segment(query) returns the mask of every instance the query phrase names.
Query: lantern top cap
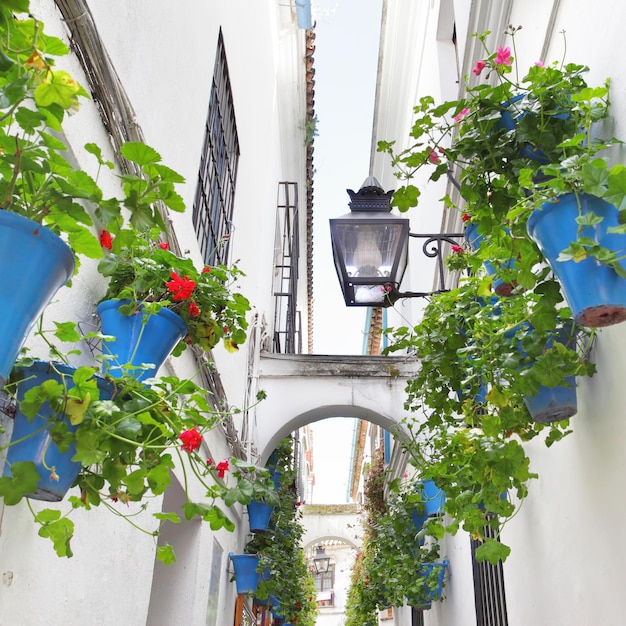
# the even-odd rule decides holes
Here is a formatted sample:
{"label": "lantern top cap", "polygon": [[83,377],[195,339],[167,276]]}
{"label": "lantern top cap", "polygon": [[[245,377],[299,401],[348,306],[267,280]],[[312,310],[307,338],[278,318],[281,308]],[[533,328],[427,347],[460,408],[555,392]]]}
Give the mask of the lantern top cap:
{"label": "lantern top cap", "polygon": [[358,192],[348,189],[347,191],[351,200],[349,204],[350,210],[360,212],[374,211],[379,212],[391,212],[391,198],[394,190],[385,192],[376,178],[372,176],[366,178]]}

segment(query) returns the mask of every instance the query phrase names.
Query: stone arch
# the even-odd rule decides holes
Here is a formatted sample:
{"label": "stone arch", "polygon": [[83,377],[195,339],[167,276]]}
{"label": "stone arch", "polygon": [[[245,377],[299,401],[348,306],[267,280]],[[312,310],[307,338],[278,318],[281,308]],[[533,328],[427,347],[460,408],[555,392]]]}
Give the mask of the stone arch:
{"label": "stone arch", "polygon": [[405,357],[335,356],[262,354],[260,362],[259,389],[265,390],[267,397],[257,407],[254,426],[261,463],[265,462],[280,440],[301,426],[324,419],[334,417],[359,418],[379,425],[399,437],[406,433],[401,423],[404,413],[405,390],[407,379],[414,375],[418,366],[417,360]]}

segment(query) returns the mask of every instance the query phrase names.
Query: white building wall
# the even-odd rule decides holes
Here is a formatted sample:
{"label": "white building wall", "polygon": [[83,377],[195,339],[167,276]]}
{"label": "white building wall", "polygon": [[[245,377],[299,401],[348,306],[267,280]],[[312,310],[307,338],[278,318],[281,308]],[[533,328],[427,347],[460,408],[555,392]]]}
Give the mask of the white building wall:
{"label": "white building wall", "polygon": [[[131,101],[146,141],[160,153],[164,163],[184,175],[188,183],[179,189],[189,207],[184,215],[171,215],[181,247],[200,259],[191,216],[219,29],[223,32],[232,88],[241,153],[237,182],[231,257],[247,275],[239,284],[261,319],[273,322],[272,275],[278,182],[291,180],[299,184],[301,221],[301,277],[306,277],[305,241],[304,54],[305,33],[295,24],[295,15],[286,2],[247,0],[243,2],[137,0],[132,1],[89,2],[101,36]],[[179,563],[166,570],[155,561],[156,539],[137,530],[103,509],[71,514],[76,526],[72,559],[58,559],[49,540],[38,537],[25,501],[14,507],[0,506],[0,626],[111,625],[124,626],[181,624],[219,626],[232,623],[236,591],[230,580],[228,552],[242,552],[248,525],[239,506],[227,512],[237,525],[235,533],[209,531],[208,524],[188,523],[164,531],[178,548]],[[95,323],[93,312],[106,287],[91,262],[85,262],[71,289],[63,288],[45,318]],[[82,147],[88,140],[98,143],[112,161],[110,144],[94,104],[86,101],[64,127],[78,164],[95,177],[97,163]],[[216,348],[215,357],[230,404],[243,408],[248,370],[246,345],[234,356]],[[32,12],[45,23],[45,32],[69,39],[54,2],[31,0]],[[221,428],[206,436],[203,452],[217,460],[233,456]],[[189,354],[167,362],[168,371],[187,376],[194,368]],[[152,513],[161,510],[163,498],[156,498],[135,522],[154,528]],[[99,182],[107,195],[115,195],[120,184],[114,174],[101,172]],[[72,55],[61,62],[83,86],[88,84],[76,59]],[[166,506],[176,506],[182,495],[174,485],[165,497]],[[31,341],[35,355],[47,356],[43,346]],[[306,329],[306,301],[299,301]],[[117,503],[125,514],[133,509]],[[80,362],[91,362],[87,351]],[[33,509],[45,508],[33,501]]]}
{"label": "white building wall", "polygon": [[[626,597],[621,588],[626,557],[626,538],[622,528],[626,510],[625,500],[620,496],[626,476],[626,461],[622,450],[626,437],[623,378],[626,367],[626,324],[601,330],[592,355],[599,371],[592,379],[578,379],[578,413],[571,420],[572,434],[549,449],[538,440],[527,446],[532,468],[541,476],[530,484],[530,493],[518,514],[504,528],[502,538],[513,550],[504,565],[508,626],[594,624],[613,626],[624,624]],[[492,48],[503,42],[502,32],[508,23],[523,27],[516,39],[521,71],[539,59],[548,62],[563,59],[563,30],[566,34],[568,61],[589,65],[588,84],[599,85],[610,76],[615,136],[626,135],[626,70],[620,62],[626,6],[616,0],[592,6],[583,0],[520,0],[467,2],[462,0],[415,3],[408,0],[387,1],[387,27],[378,115],[374,141],[398,139],[399,145],[407,145],[410,123],[407,114],[421,95],[431,94],[439,101],[452,98],[447,80],[451,69],[443,65],[444,54],[436,58],[438,43],[434,25],[454,8],[460,64],[466,74],[481,55],[475,52],[471,33],[492,30]],[[475,620],[469,538],[462,532],[443,541],[443,554],[451,560],[445,601],[424,614],[427,626],[474,626]],[[420,207],[410,212],[413,232],[429,232],[439,205],[422,195]],[[386,189],[397,187],[383,155],[373,155],[374,173]],[[408,301],[395,305],[410,319],[418,319],[414,302]],[[416,271],[411,271],[401,290],[417,290]],[[429,184],[425,193],[433,191],[437,199],[444,195],[443,187]],[[397,624],[411,624],[408,615],[398,613]],[[419,260],[412,257],[410,262],[421,268]],[[615,158],[624,163],[624,152]],[[413,241],[411,255],[418,247]]]}

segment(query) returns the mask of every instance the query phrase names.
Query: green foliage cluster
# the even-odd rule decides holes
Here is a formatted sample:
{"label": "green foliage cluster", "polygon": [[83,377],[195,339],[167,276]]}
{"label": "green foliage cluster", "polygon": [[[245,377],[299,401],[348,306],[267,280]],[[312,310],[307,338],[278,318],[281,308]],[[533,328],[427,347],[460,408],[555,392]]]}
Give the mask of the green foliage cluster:
{"label": "green foliage cluster", "polygon": [[[452,519],[445,529],[454,533],[461,527],[484,542],[475,555],[495,563],[506,558],[510,548],[495,539],[485,539],[485,526],[499,530],[525,498],[534,477],[524,443],[538,438],[550,446],[570,432],[568,419],[542,424],[533,421],[526,404],[541,389],[572,385],[572,377],[592,376],[596,368],[589,360],[594,331],[575,326],[558,282],[527,230],[528,216],[565,193],[574,193],[579,203],[578,238],[561,252],[560,263],[593,258],[626,278],[623,253],[604,249],[588,232],[603,219],[593,213],[583,214],[579,197],[590,193],[614,204],[620,212],[620,226],[610,230],[618,234],[626,233],[626,166],[609,164],[610,148],[622,142],[603,134],[609,120],[609,81],[597,88],[586,85],[587,67],[571,63],[536,64],[520,79],[514,62],[516,27],[508,27],[512,49],[500,47],[493,53],[486,45],[489,33],[479,35],[486,56],[474,66],[475,78],[466,81],[464,98],[439,104],[425,96],[416,107],[410,147],[397,153],[393,142],[379,142],[379,150],[389,153],[403,186],[394,195],[393,204],[403,212],[418,205],[420,192],[411,180],[420,169],[432,182],[449,175],[455,183],[455,191],[443,199],[448,208],[458,210],[464,222],[476,228],[481,243],[452,254],[447,264],[451,270],[468,270],[469,278],[461,278],[459,287],[431,298],[418,324],[389,330],[392,343],[387,352],[402,351],[418,357],[421,371],[408,383],[405,409],[412,413],[405,420],[411,436],[404,447],[421,476],[432,479],[447,493],[446,511]],[[495,292],[497,281],[503,282],[510,297],[498,297]]]}
{"label": "green foliage cluster", "polygon": [[273,510],[268,531],[255,534],[246,546],[247,553],[259,553],[259,570],[263,575],[256,597],[262,600],[269,599],[274,613],[285,618],[286,622],[306,626],[314,626],[317,613],[314,579],[302,545],[304,531],[301,520],[302,514],[297,498],[296,481],[297,473],[293,463],[293,439],[284,438],[271,456],[268,465],[276,483],[278,503]]}
{"label": "green foliage cluster", "polygon": [[[66,71],[57,69],[54,62],[69,52],[63,41],[45,34],[41,23],[29,14],[29,0],[5,0],[0,6],[0,208],[29,218],[65,239],[76,257],[102,258],[104,248],[113,248],[100,263],[100,272],[111,279],[107,297],[132,300],[127,313],[135,313],[140,305],[145,319],[165,305],[177,310],[189,327],[188,341],[208,351],[222,339],[230,352],[246,340],[248,299],[231,289],[241,271],[220,266],[197,272],[189,259],[182,259],[154,243],[169,231],[159,207],[179,212],[186,209],[174,187],[185,179],[162,163],[158,151],[138,141],[123,145],[120,156],[133,165],[136,174],[119,175],[123,198],[106,198],[94,179],[67,159],[68,148],[62,140],[63,121],[88,94]],[[52,369],[59,376],[29,390],[17,408],[29,419],[42,413],[51,439],[62,452],[76,447],[72,460],[83,466],[75,483],[80,495],[68,497],[69,511],[48,508],[33,514],[40,535],[51,539],[58,555],[70,557],[74,525],[69,516],[73,510],[103,506],[154,537],[161,522],[180,523],[179,513],[157,513],[155,530],[141,528],[135,517],[147,507],[149,499],[161,496],[170,485],[172,469],[179,468],[187,497],[181,513],[188,520],[198,516],[215,529],[234,530],[234,525],[220,505],[247,504],[254,497],[276,498],[269,472],[235,458],[217,463],[201,455],[201,438],[238,409],[220,408],[209,392],[191,380],[166,375],[147,384],[136,380],[129,365],[119,377],[104,381],[112,390],[110,399],[101,397],[102,380],[93,366],[76,367],[70,375],[59,370],[55,362],[66,363],[81,350],[62,350],[48,338],[79,345],[104,339],[100,333],[81,333],[74,322],[55,321],[55,332],[44,331],[40,320],[38,333],[49,345]],[[40,477],[32,461],[11,463],[11,476],[0,477],[0,494],[6,505],[15,505],[34,492]],[[196,311],[165,295],[165,285],[175,271],[181,279],[195,282]],[[33,362],[27,355],[19,364],[4,391],[12,395]],[[96,144],[88,143],[84,149],[96,158],[99,168],[115,169]],[[167,564],[176,560],[171,546],[160,546],[157,555]],[[199,490],[204,500],[194,501],[188,494]]]}
{"label": "green foliage cluster", "polygon": [[443,524],[437,519],[431,518],[426,521],[424,527],[416,528],[413,516],[423,520],[424,507],[422,492],[411,484],[403,484],[397,479],[390,481],[384,468],[382,450],[378,450],[373,460],[372,469],[365,482],[363,520],[364,533],[362,547],[354,562],[346,608],[347,626],[356,626],[360,624],[377,624],[377,611],[390,606],[401,606],[405,604],[427,608],[433,599],[439,599],[439,547],[436,541],[425,542],[425,535],[442,537],[444,533]]}

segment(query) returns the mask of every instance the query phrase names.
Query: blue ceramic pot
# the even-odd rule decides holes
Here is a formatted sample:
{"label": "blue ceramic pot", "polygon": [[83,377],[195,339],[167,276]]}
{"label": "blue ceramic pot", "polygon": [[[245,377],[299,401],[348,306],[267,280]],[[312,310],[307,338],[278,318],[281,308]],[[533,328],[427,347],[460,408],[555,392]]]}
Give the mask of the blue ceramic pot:
{"label": "blue ceramic pot", "polygon": [[[483,266],[488,274],[494,277],[492,284],[495,293],[501,296],[511,296],[516,286],[504,281],[496,275],[496,267],[490,261],[484,261]],[[483,239],[482,235],[478,234],[477,225],[470,223],[466,225],[465,234],[465,238],[471,249],[475,251],[479,249]],[[502,264],[503,267],[510,269],[514,267],[514,260],[510,260]]]}
{"label": "blue ceramic pot", "polygon": [[237,594],[240,595],[254,594],[256,592],[261,579],[261,573],[257,571],[259,560],[258,554],[246,554],[236,555],[229,552],[229,557],[233,564]]}
{"label": "blue ceramic pot", "polygon": [[[526,396],[524,400],[533,420],[540,423],[550,423],[570,418],[577,413],[576,376],[569,376],[564,379],[565,384],[555,387],[550,387],[542,385],[536,395],[532,397]],[[555,340],[571,350],[576,349],[576,336],[575,323],[566,323],[562,328],[553,332],[551,336],[546,343],[546,348],[550,348]],[[518,328],[526,328],[530,333],[534,328],[527,322],[507,332],[505,336],[515,337]],[[518,345],[519,352],[525,355],[521,340]]]}
{"label": "blue ceramic pot", "polygon": [[[502,110],[501,117],[496,126],[499,129],[503,129],[507,131],[511,131],[516,129],[519,120],[523,119],[528,113],[518,107],[526,96],[525,94],[518,94],[508,101],[502,104]],[[529,158],[543,166],[551,161],[540,147],[534,147],[530,144],[526,144],[520,148],[520,155]],[[566,113],[551,116],[553,120],[567,120],[570,116]]]}
{"label": "blue ceramic pot", "polygon": [[55,294],[73,276],[75,265],[74,256],[70,247],[54,233],[32,220],[5,210],[0,210],[0,275],[16,281],[14,289],[6,285],[0,293],[0,387],[5,384],[21,348],[33,325]]}
{"label": "blue ceramic pot", "polygon": [[273,509],[273,507],[262,501],[251,501],[247,506],[250,530],[252,532],[263,532],[268,530],[270,520]]}
{"label": "blue ceramic pot", "polygon": [[[580,214],[585,215],[591,212],[604,219],[598,224],[583,227],[581,236],[594,240],[607,249],[623,254],[626,249],[626,236],[607,233],[607,228],[618,225],[618,213],[615,206],[596,196],[570,193],[562,196],[557,201],[544,203],[541,209],[533,212],[528,220],[527,227],[529,236],[534,240],[559,281],[564,295],[576,322],[587,327],[602,327],[616,324],[626,320],[626,280],[618,275],[613,269],[590,258],[578,262],[558,260],[559,254],[578,238],[578,225],[575,220],[579,215],[577,196],[580,203]],[[626,261],[621,261],[622,265],[626,271]]]}
{"label": "blue ceramic pot", "polygon": [[425,506],[425,512],[427,516],[440,515],[444,513],[445,493],[435,485],[434,481],[430,480],[423,480],[418,482],[418,488],[420,488],[422,493],[423,502]]}
{"label": "blue ceramic pot", "polygon": [[[187,328],[182,318],[171,310],[163,308],[155,315],[143,315],[140,310],[134,315],[125,315],[119,311],[120,306],[129,304],[130,300],[106,300],[99,304],[96,311],[100,318],[102,334],[115,336],[115,340],[103,341],[103,354],[112,356],[103,364],[103,372],[113,377],[121,377],[127,367],[129,374],[141,381],[154,376],[174,348],[187,334]],[[141,369],[132,370],[127,366],[133,366]],[[151,365],[145,369],[139,367],[147,364]]]}
{"label": "blue ceramic pot", "polygon": [[436,584],[434,587],[425,582],[423,587],[423,591],[418,598],[407,598],[407,602],[410,606],[426,610],[431,608],[432,602],[440,599],[442,594],[445,573],[449,563],[448,559],[444,559],[441,563],[435,563],[425,564],[420,567],[419,573],[420,577],[424,577],[430,582],[432,582],[431,576],[436,578]]}
{"label": "blue ceramic pot", "polygon": [[[14,420],[11,442],[16,442],[8,447],[4,472],[4,476],[11,476],[11,464],[18,462],[33,462],[41,478],[37,484],[37,490],[26,497],[48,501],[61,501],[75,480],[81,468],[81,464],[71,460],[76,451],[73,442],[66,451],[62,453],[52,439],[49,429],[52,420],[63,420],[67,425],[67,431],[71,433],[78,427],[71,424],[64,414],[59,414],[46,402],[41,407],[38,414],[31,420],[18,410]],[[22,401],[27,391],[49,380],[54,380],[70,389],[74,386],[73,375],[76,369],[59,363],[54,363],[54,369],[49,362],[38,361],[28,367],[16,368],[16,372],[23,376],[16,389],[16,398],[18,403]],[[106,400],[113,396],[115,386],[96,375],[100,400]],[[57,479],[52,480],[52,467]]]}

